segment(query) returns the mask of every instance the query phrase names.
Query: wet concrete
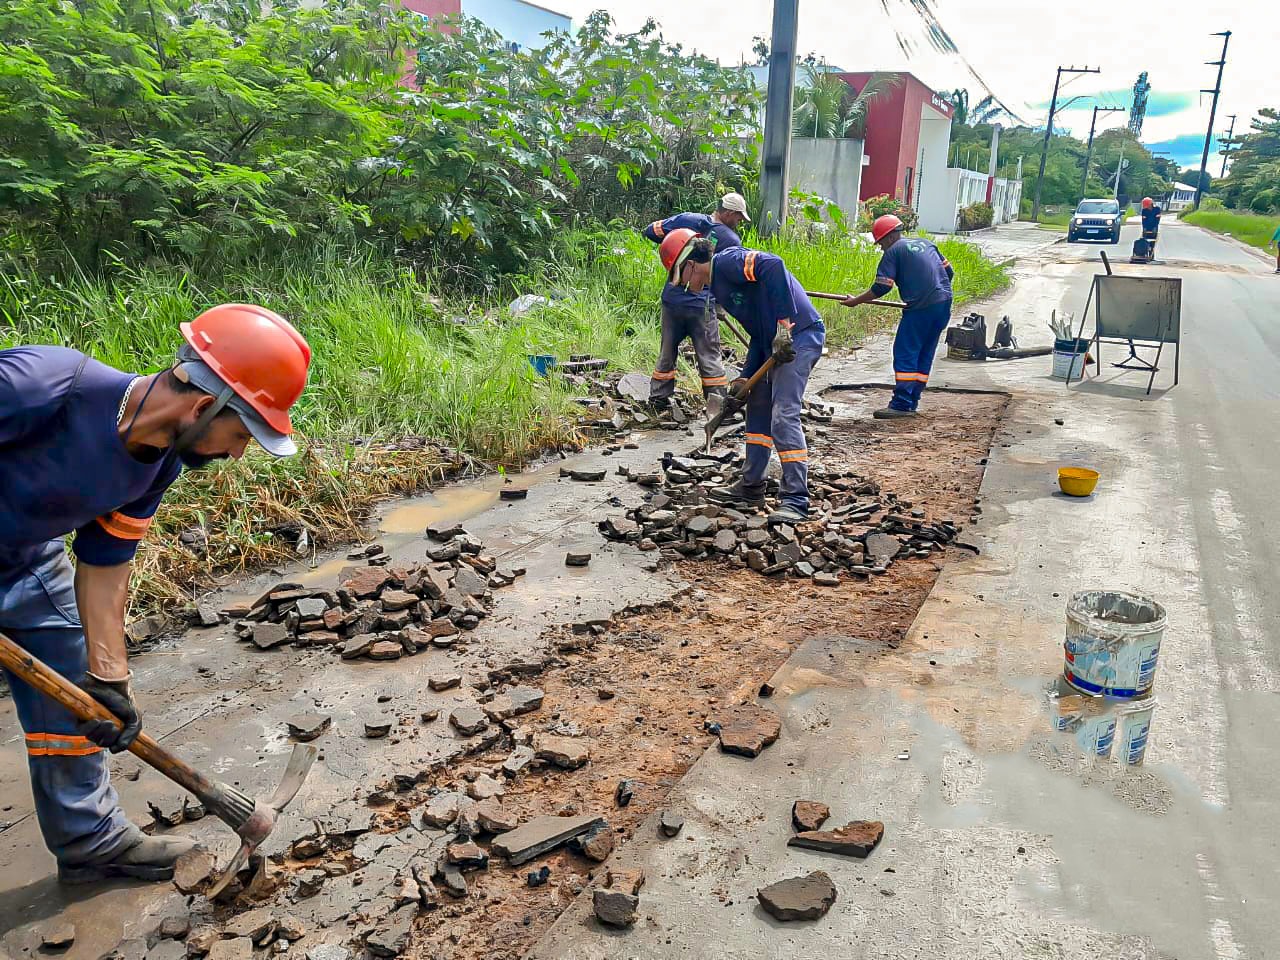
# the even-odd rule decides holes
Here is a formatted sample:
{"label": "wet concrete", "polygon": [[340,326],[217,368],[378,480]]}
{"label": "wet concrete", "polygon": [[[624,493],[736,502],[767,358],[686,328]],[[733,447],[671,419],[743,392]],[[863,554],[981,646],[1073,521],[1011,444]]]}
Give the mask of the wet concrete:
{"label": "wet concrete", "polygon": [[[1070,392],[1048,377],[1049,358],[1007,363],[936,363],[931,384],[1009,389],[1015,398],[994,444],[982,488],[983,520],[962,537],[980,546],[980,557],[950,560],[899,651],[872,661],[856,637],[813,637],[778,674],[770,706],[784,717],[782,739],[752,763],[710,752],[698,760],[667,805],[687,818],[681,839],[664,842],[650,823],[618,855],[619,865],[646,870],[639,924],[623,937],[602,931],[580,899],[529,955],[537,958],[762,957],[1241,958],[1270,956],[1280,928],[1280,882],[1274,869],[1275,803],[1267,775],[1276,768],[1277,648],[1262,625],[1280,622],[1280,602],[1267,587],[1278,553],[1266,531],[1274,510],[1275,444],[1258,445],[1256,427],[1277,413],[1275,312],[1280,288],[1226,246],[1182,224],[1162,230],[1161,253],[1178,262],[1223,262],[1234,269],[1184,271],[1182,386],[1170,391],[1171,368],[1148,400],[1143,379],[1105,367],[1097,381]],[[1110,759],[1089,760],[1050,725],[1048,693],[1061,669],[1065,603],[1072,591],[1096,587],[1136,589],[1162,600],[1170,615],[1157,683],[1159,700],[1145,766],[1125,769]],[[1047,343],[1049,309],[1081,311],[1095,264],[1057,262],[1057,250],[1020,262],[1012,295],[984,310],[990,324],[1007,312],[1024,347]],[[797,797],[829,803],[832,820],[881,819],[886,839],[865,863],[787,848],[790,806]],[[840,896],[828,916],[813,924],[776,924],[755,905],[756,888],[819,868],[831,874]],[[1104,474],[1097,494],[1085,500],[1066,499],[1055,490],[1057,465],[1091,465]],[[886,379],[887,340],[864,350],[865,380]]]}
{"label": "wet concrete", "polygon": [[[639,502],[642,490],[614,473],[619,464],[651,466],[664,450],[686,451],[698,442],[694,434],[657,432],[639,439],[639,448],[608,456],[598,451],[550,462],[509,480],[531,491],[525,500],[498,503],[501,476],[453,486],[417,499],[389,504],[379,517],[379,540],[399,563],[425,560],[425,524],[458,519],[500,560],[528,568],[513,586],[495,591],[496,612],[465,638],[465,652],[432,650],[394,662],[342,661],[331,650],[282,648],[264,652],[236,642],[230,626],[189,632],[173,646],[134,657],[135,688],[149,732],[198,767],[256,795],[269,794],[282,773],[290,747],[285,724],[289,716],[313,710],[332,714],[333,728],[316,742],[323,755],[263,850],[277,850],[300,833],[306,820],[328,813],[337,803],[366,795],[376,783],[398,772],[413,772],[468,747],[443,720],[423,726],[420,712],[439,707],[445,717],[453,705],[474,696],[466,687],[436,694],[427,690],[428,675],[460,670],[469,681],[496,665],[540,653],[538,638],[546,627],[587,617],[606,617],[627,605],[664,600],[682,586],[667,573],[643,574],[635,547],[604,543],[594,524],[611,497],[629,506]],[[78,934],[68,960],[95,960],[126,938],[145,935],[172,906],[173,887],[166,884],[61,890],[52,878],[53,863],[40,838],[32,810],[23,745],[10,700],[0,704],[0,721],[8,735],[0,751],[0,815],[13,824],[0,833],[0,861],[9,867],[0,878],[0,946],[17,958],[38,946],[41,923],[55,916],[77,924]],[[147,800],[179,794],[180,790],[130,756],[113,760],[113,769],[142,771],[136,781],[114,776],[125,810],[138,822],[148,822]],[[301,564],[239,582],[216,601],[256,595],[276,581],[297,579],[336,586],[337,571],[349,564],[344,551],[320,557],[314,570]],[[224,859],[233,849],[229,831],[212,817],[177,829],[203,840]],[[363,722],[368,715],[392,716],[397,722],[389,738],[375,741],[363,737]],[[558,477],[561,465],[609,470],[603,483],[580,483]],[[564,567],[565,551],[587,543],[594,556],[588,570]]]}

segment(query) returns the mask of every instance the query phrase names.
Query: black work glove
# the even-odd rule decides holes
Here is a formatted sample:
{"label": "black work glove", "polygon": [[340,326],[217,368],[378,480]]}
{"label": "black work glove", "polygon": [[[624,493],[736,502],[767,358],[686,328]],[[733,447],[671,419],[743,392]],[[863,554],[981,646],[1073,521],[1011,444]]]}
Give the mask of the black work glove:
{"label": "black work glove", "polygon": [[141,733],[142,721],[141,714],[132,698],[129,679],[110,682],[86,673],[79,686],[121,721],[123,728],[112,721],[97,719],[82,721],[78,726],[79,733],[98,746],[117,753],[127,750]]}
{"label": "black work glove", "polygon": [[795,360],[796,354],[792,340],[791,330],[788,325],[780,323],[772,343],[774,361],[778,364],[785,364]]}
{"label": "black work glove", "polygon": [[730,400],[740,405],[746,399],[746,390],[747,378],[737,378],[731,382],[728,392],[728,396]]}

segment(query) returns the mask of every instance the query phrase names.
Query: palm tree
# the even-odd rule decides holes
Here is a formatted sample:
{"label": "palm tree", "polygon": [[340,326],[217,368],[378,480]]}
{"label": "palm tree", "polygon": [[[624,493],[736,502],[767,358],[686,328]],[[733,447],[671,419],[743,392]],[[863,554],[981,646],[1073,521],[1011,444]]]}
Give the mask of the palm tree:
{"label": "palm tree", "polygon": [[971,105],[969,92],[961,87],[951,91],[950,98],[953,108],[953,123],[962,126],[973,126],[992,123],[1005,112],[992,95],[988,94],[975,104]]}
{"label": "palm tree", "polygon": [[837,75],[823,71],[811,64],[805,64],[807,86],[796,91],[793,113],[793,132],[794,136],[821,138],[864,138],[868,111],[872,103],[900,84],[900,79],[890,74],[873,74],[861,92],[855,96],[848,84]]}

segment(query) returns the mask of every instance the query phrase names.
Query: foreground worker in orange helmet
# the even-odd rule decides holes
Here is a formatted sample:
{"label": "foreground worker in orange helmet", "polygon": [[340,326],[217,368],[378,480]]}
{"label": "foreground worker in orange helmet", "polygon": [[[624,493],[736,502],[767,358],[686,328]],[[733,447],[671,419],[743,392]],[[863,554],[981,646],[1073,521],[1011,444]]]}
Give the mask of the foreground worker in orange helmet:
{"label": "foreground worker in orange helmet", "polygon": [[[295,453],[289,411],[304,389],[311,355],[305,339],[281,317],[257,305],[223,304],[180,326],[185,341],[172,367],[147,377],[121,372],[68,348],[27,345],[0,351],[0,595],[0,632],[82,687],[121,721],[84,723],[12,675],[7,676],[24,733],[38,821],[63,883],[85,883],[116,876],[158,881],[172,877],[176,859],[193,845],[188,839],[145,835],[125,817],[109,779],[105,751],[127,750],[142,729],[141,714],[131,692],[124,625],[131,561],[165,492],[184,469],[197,469],[219,459],[241,457],[252,438],[277,457]],[[62,537],[74,532],[74,573]]]}

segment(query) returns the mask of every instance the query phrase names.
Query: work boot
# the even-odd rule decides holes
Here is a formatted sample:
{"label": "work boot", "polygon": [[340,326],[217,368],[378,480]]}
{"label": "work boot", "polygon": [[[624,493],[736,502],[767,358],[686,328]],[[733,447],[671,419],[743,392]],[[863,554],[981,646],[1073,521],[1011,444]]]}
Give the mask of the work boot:
{"label": "work boot", "polygon": [[906,410],[902,410],[890,407],[874,410],[873,417],[876,419],[900,419],[909,418],[917,416],[916,411]]}
{"label": "work boot", "polygon": [[97,882],[111,878],[128,878],[151,881],[163,881],[173,879],[176,861],[184,854],[195,848],[196,842],[188,838],[172,836],[144,836],[140,841],[104,861],[73,864],[58,863],[58,880],[65,884],[83,884]]}
{"label": "work boot", "polygon": [[715,488],[707,492],[707,499],[713,503],[725,506],[749,508],[760,508],[764,506],[765,498],[765,483],[749,485],[740,479],[734,483],[726,487]]}
{"label": "work boot", "polygon": [[769,515],[768,520],[769,525],[793,525],[808,521],[807,512],[802,511],[796,506],[784,503]]}

